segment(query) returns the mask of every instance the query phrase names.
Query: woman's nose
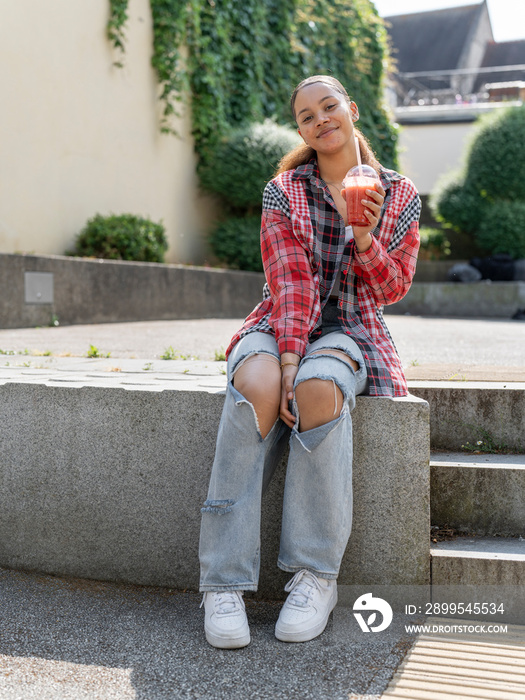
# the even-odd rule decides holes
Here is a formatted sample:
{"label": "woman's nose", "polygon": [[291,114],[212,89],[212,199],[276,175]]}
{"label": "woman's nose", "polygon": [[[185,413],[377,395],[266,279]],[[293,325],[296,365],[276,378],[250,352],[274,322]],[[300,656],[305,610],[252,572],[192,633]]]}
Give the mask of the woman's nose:
{"label": "woman's nose", "polygon": [[320,113],[316,118],[316,125],[320,125],[327,122],[329,120],[329,116],[325,113]]}

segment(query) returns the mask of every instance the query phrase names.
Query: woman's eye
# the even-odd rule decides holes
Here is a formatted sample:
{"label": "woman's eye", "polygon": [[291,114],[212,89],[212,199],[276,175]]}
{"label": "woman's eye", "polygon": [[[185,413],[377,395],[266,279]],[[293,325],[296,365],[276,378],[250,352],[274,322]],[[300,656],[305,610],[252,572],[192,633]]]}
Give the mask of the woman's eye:
{"label": "woman's eye", "polygon": [[303,119],[303,123],[305,123],[312,118],[310,117],[312,116],[308,116]]}
{"label": "woman's eye", "polygon": [[327,109],[334,109],[332,108],[336,107],[336,104],[331,104],[327,106]]}

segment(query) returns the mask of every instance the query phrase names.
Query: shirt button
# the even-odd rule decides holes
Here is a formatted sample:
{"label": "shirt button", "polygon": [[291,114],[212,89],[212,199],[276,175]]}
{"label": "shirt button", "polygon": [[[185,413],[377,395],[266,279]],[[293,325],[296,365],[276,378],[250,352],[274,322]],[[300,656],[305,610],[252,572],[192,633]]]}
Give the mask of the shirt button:
{"label": "shirt button", "polygon": [[342,308],[343,307],[343,303],[341,302],[339,302],[339,308]]}
{"label": "shirt button", "polygon": [[345,269],[343,269],[342,272],[343,275],[346,275],[347,274],[347,270]]}

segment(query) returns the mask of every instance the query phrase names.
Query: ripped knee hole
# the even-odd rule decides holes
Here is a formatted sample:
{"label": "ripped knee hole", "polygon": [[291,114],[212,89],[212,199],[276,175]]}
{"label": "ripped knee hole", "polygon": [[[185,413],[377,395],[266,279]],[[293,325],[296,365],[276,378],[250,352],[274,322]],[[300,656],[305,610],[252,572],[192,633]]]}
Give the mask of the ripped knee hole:
{"label": "ripped knee hole", "polygon": [[248,355],[245,359],[241,360],[235,369],[235,372],[239,368],[256,360],[261,361],[270,361],[275,363],[279,365],[280,363],[279,359],[276,356],[269,353],[255,353]]}
{"label": "ripped knee hole", "polygon": [[232,507],[235,501],[227,499],[228,500],[206,500],[204,503],[204,507],[200,509],[202,513],[214,513],[220,515],[228,513],[232,511]]}
{"label": "ripped knee hole", "polygon": [[331,348],[322,348],[324,349],[319,349],[312,352],[311,355],[321,354],[325,354],[332,355],[341,359],[351,366],[356,372],[359,370],[359,363],[355,360],[354,360],[347,354],[343,351]]}
{"label": "ripped knee hole", "polygon": [[301,391],[300,387],[306,385],[312,381],[319,381],[327,383],[331,382],[333,389],[334,410],[332,415],[335,416],[341,411],[344,403],[344,393],[333,378],[329,379],[323,379],[312,377],[312,378],[304,380],[297,385],[296,390]]}
{"label": "ripped knee hole", "polygon": [[239,362],[234,368],[232,376],[232,380],[240,369],[256,360],[259,362],[264,361],[269,361],[274,363],[280,366],[280,360],[276,356],[269,353],[253,353],[242,359]]}

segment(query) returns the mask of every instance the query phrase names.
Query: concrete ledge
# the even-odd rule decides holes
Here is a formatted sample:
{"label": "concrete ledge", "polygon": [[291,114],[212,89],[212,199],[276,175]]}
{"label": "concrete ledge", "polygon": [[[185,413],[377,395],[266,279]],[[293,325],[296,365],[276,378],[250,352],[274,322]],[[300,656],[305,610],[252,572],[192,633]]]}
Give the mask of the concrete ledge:
{"label": "concrete ledge", "polygon": [[471,454],[444,454],[436,453],[431,456],[431,522],[442,525],[447,524],[452,528],[481,535],[520,536],[525,534],[525,455]]}
{"label": "concrete ledge", "polygon": [[[61,325],[152,320],[165,320],[195,318],[241,318],[246,316],[261,299],[264,276],[260,273],[255,273],[177,265],[84,259],[59,256],[43,256],[0,254],[0,328],[19,328],[50,324],[53,316],[57,316]],[[46,288],[41,298],[26,304],[27,290],[26,273],[44,273]]]}
{"label": "concrete ledge", "polygon": [[521,586],[520,594],[523,598],[523,586],[525,582],[525,542],[520,541],[516,538],[472,538],[462,537],[451,541],[438,543],[431,548],[432,564],[432,586],[439,586],[443,585],[452,586],[469,585],[478,586]]}
{"label": "concrete ledge", "polygon": [[[472,607],[463,614],[458,612],[456,616],[460,618],[475,618],[493,623],[509,622],[513,624],[525,624],[524,590],[525,576],[525,543],[517,538],[487,537],[460,537],[450,541],[437,543],[431,547],[432,601],[436,603],[462,603],[464,611],[468,604]],[[495,606],[496,610],[490,610],[490,606]],[[434,622],[434,616],[429,621]]]}
{"label": "concrete ledge", "polygon": [[424,282],[448,282],[448,272],[453,265],[460,263],[467,263],[467,260],[437,260],[435,261],[418,259],[416,270],[414,277],[414,283]]}
{"label": "concrete ledge", "polygon": [[[61,325],[198,318],[244,318],[262,298],[264,274],[212,268],[51,256],[0,254],[0,328],[18,328],[49,325],[56,316]],[[385,314],[406,314],[458,317],[497,317],[510,318],[519,309],[525,308],[525,282],[483,282],[468,284],[416,281],[405,298],[396,304],[385,307]],[[421,276],[430,275],[422,262]]]}
{"label": "concrete ledge", "polygon": [[512,282],[501,282],[481,281],[473,283],[429,282],[414,282],[406,296],[400,301],[392,305],[385,307],[385,314],[404,314],[425,315],[445,317],[468,317],[495,318],[499,317],[510,318],[520,309],[525,308],[525,282],[516,281]]}
{"label": "concrete ledge", "polygon": [[472,382],[416,381],[409,381],[409,388],[411,393],[427,401],[430,406],[431,442],[432,449],[449,450],[459,450],[467,441],[474,445],[477,440],[487,441],[489,439],[496,443],[502,443],[510,449],[517,451],[523,450],[525,446],[525,383],[517,382]]}
{"label": "concrete ledge", "polygon": [[[198,544],[201,504],[205,500],[223,398],[220,369],[193,366],[193,370],[157,377],[137,372],[126,377],[88,373],[25,374],[19,380],[7,374],[0,375],[0,566],[89,578],[198,589]],[[339,578],[342,584],[425,584],[429,582],[429,418],[427,402],[413,397],[394,400],[359,397],[354,414],[354,529]],[[282,462],[264,500],[260,596],[283,597],[282,587],[290,576],[276,569],[285,466]]]}

